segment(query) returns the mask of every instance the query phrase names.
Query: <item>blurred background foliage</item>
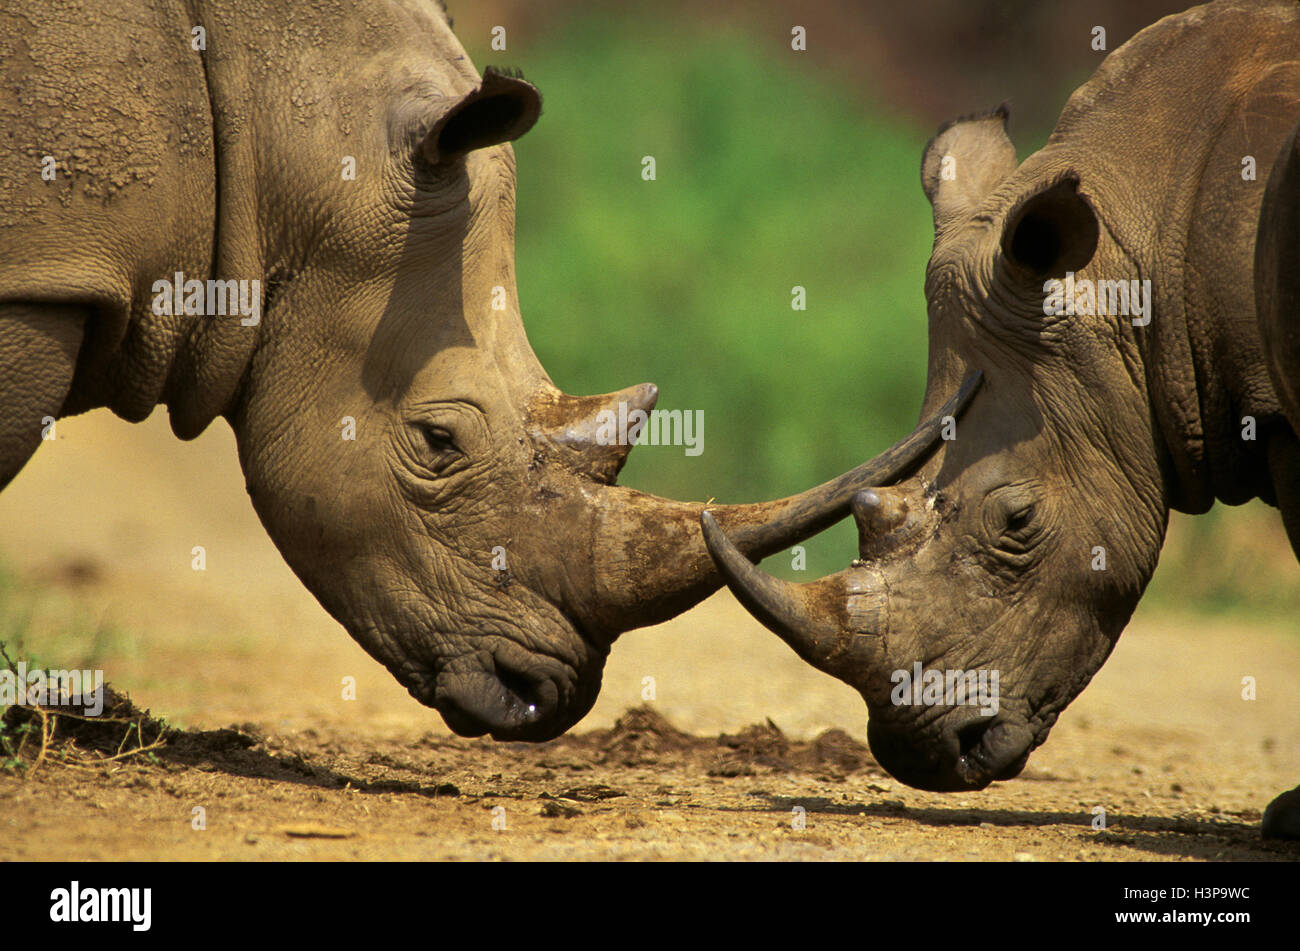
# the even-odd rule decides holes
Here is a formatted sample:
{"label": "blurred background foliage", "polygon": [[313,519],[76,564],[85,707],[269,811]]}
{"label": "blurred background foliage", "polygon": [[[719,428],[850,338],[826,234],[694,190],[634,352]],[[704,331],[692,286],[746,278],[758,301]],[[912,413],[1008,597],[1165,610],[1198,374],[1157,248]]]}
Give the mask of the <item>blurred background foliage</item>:
{"label": "blurred background foliage", "polygon": [[[1089,77],[1104,55],[1091,49],[1092,26],[1103,25],[1112,50],[1148,23],[1188,5],[1174,0],[1105,0],[1080,8],[1015,0],[933,0],[911,4],[811,0],[794,8],[772,2],[656,3],[496,0],[471,4],[449,1],[458,34],[476,64],[520,66],[546,97],[543,119],[516,147],[519,166],[517,265],[521,306],[533,345],[555,382],[571,393],[606,392],[648,379],[660,385],[660,409],[704,410],[704,453],[693,458],[670,446],[636,448],[621,480],[639,488],[683,499],[754,500],[792,493],[840,473],[890,445],[914,426],[924,389],[927,346],[923,278],[932,239],[930,210],[919,185],[920,152],[940,121],[1011,101],[1013,135],[1022,159],[1043,144],[1070,92]],[[1256,503],[1191,519],[1177,516],[1148,601],[1156,605],[1292,617],[1300,603],[1300,573],[1273,509]],[[848,521],[809,543],[807,572],[791,572],[789,554],[768,559],[769,571],[801,580],[843,567],[855,553],[856,535]],[[808,52],[790,50],[791,26],[807,28]],[[507,51],[491,50],[491,29],[507,23]],[[791,310],[791,287],[806,287],[807,311]],[[643,181],[641,159],[655,157],[657,180]]]}

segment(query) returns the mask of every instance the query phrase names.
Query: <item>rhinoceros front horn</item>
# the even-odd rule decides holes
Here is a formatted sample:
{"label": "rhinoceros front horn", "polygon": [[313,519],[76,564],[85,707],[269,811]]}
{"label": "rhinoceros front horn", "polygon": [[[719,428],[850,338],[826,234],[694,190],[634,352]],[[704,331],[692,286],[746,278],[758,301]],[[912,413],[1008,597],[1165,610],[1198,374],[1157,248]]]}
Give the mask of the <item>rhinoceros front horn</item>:
{"label": "rhinoceros front horn", "polygon": [[[747,505],[710,505],[705,537],[713,536],[714,545],[701,544],[700,527],[705,505],[664,500],[616,485],[603,487],[597,497],[598,525],[593,542],[592,577],[584,619],[592,631],[618,632],[664,620],[699,602],[725,580],[738,587],[726,565],[736,566],[735,558],[714,563],[723,551],[718,543],[725,535],[739,557],[759,559],[814,535],[848,514],[853,496],[866,487],[891,485],[910,474],[939,441],[945,417],[961,415],[982,380],[978,371],[967,378],[955,395],[931,418],[921,423],[909,436],[879,456],[826,483],[785,499]],[[755,604],[766,604],[785,590],[778,584],[750,592]],[[806,621],[810,612],[790,602],[787,621]]]}

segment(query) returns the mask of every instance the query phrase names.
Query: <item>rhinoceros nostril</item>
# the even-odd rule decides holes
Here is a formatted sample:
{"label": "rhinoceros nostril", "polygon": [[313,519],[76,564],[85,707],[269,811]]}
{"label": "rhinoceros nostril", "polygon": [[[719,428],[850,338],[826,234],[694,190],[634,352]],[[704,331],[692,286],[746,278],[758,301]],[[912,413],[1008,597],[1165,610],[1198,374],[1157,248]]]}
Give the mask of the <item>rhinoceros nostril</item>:
{"label": "rhinoceros nostril", "polygon": [[539,717],[542,704],[536,684],[529,678],[508,668],[497,667],[496,677],[507,693],[507,698],[521,720],[532,720]]}
{"label": "rhinoceros nostril", "polygon": [[986,718],[982,717],[967,722],[957,729],[959,755],[964,757],[970,755],[980,746],[987,731],[994,721],[992,717]]}
{"label": "rhinoceros nostril", "polygon": [[957,730],[961,752],[955,765],[956,772],[972,783],[984,785],[993,780],[1005,780],[1013,778],[1024,768],[1033,747],[1034,736],[1025,724],[995,717],[969,721]]}
{"label": "rhinoceros nostril", "polygon": [[497,739],[549,739],[569,725],[560,714],[559,690],[549,678],[535,679],[524,673],[498,664],[493,670],[463,671],[442,674],[439,678],[433,703],[453,730],[461,735],[474,736],[490,733]]}

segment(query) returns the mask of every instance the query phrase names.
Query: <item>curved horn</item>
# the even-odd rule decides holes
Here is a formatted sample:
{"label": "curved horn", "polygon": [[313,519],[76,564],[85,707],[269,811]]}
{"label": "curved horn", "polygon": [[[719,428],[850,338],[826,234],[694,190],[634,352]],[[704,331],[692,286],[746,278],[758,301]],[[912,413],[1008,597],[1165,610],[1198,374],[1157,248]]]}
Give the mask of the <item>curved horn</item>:
{"label": "curved horn", "polygon": [[839,641],[840,628],[830,620],[835,610],[834,602],[824,603],[814,596],[811,604],[805,586],[778,579],[763,572],[737,549],[707,509],[701,513],[700,521],[706,545],[728,585],[742,605],[762,623],[788,643],[803,660],[820,667]]}
{"label": "curved horn", "polygon": [[864,582],[861,573],[852,569],[806,584],[794,584],[768,575],[747,559],[732,543],[707,510],[700,515],[705,544],[732,592],[752,615],[786,642],[803,660],[828,673],[853,682],[850,678],[872,668],[872,660],[884,649],[877,635],[883,633],[887,604],[883,592]]}
{"label": "curved horn", "polygon": [[792,543],[788,527],[795,522],[803,529],[802,538],[806,538],[830,526],[847,514],[852,496],[864,487],[884,487],[893,485],[910,475],[928,455],[939,440],[946,416],[959,417],[982,381],[982,374],[976,370],[933,417],[919,424],[908,437],[867,462],[822,485],[781,501],[748,505],[721,505],[710,509],[742,550],[751,555],[761,552],[760,558]]}

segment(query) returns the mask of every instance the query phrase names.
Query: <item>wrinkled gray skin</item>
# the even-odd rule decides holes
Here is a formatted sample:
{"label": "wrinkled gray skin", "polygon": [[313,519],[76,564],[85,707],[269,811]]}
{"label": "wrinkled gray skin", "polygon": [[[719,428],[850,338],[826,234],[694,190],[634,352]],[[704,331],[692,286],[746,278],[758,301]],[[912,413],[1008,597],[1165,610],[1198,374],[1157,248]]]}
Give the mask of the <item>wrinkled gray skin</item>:
{"label": "wrinkled gray skin", "polygon": [[[927,274],[930,348],[926,413],[966,374],[981,370],[986,381],[951,440],[901,485],[860,493],[852,503],[860,534],[860,561],[837,575],[806,585],[788,585],[762,573],[728,543],[725,530],[703,516],[707,542],[738,596],[806,660],[860,689],[870,709],[869,740],[879,762],[901,781],[928,790],[967,790],[1014,776],[1110,653],[1156,566],[1170,509],[1202,513],[1217,500],[1235,505],[1257,497],[1280,507],[1294,546],[1300,553],[1300,276],[1300,160],[1292,143],[1269,186],[1275,238],[1261,241],[1262,280],[1277,292],[1262,300],[1263,331],[1256,320],[1253,267],[1256,229],[1271,167],[1300,117],[1300,4],[1236,2],[1205,5],[1158,22],[1106,58],[1094,77],[1071,97],[1047,145],[1020,164],[1005,131],[1005,111],[948,125],[927,147],[921,176],[934,210],[935,242]],[[1071,270],[1082,280],[1151,280],[1154,316],[1144,328],[1125,316],[1044,316],[1045,280]],[[921,662],[926,670],[999,671],[1000,711],[985,717],[973,704],[906,705],[891,703],[892,674]],[[1296,792],[1279,798],[1265,815],[1265,834],[1300,836]],[[1242,157],[1258,162],[1258,180],[1242,180]],[[1246,415],[1256,422],[1256,439],[1242,439]],[[954,179],[941,175],[945,155],[956,159]]]}
{"label": "wrinkled gray skin", "polygon": [[[657,391],[647,384],[604,397],[574,398],[556,389],[528,346],[516,300],[513,255],[515,159],[508,142],[528,130],[541,112],[538,91],[519,79],[474,70],[439,6],[418,0],[253,2],[249,0],[93,0],[64,17],[24,0],[0,0],[0,489],[39,446],[46,419],[104,407],[133,422],[165,404],[178,437],[193,438],[219,416],[234,428],[249,493],[264,526],[298,576],[362,646],[459,733],[510,739],[549,739],[577,721],[594,703],[609,645],[621,631],[671,617],[721,584],[697,530],[701,506],[657,499],[613,484],[629,447],[597,443],[596,414],[607,407],[651,408]],[[756,557],[780,549],[842,517],[856,488],[901,475],[937,436],[934,422],[899,451],[791,500],[723,510],[720,519]],[[156,315],[153,284],[179,271],[188,278],[262,281],[261,320],[247,327],[240,316]],[[57,163],[53,182],[40,177],[46,154]],[[196,25],[205,28],[206,51],[191,48]],[[355,421],[355,440],[343,440],[345,416]],[[495,288],[504,289],[505,310],[494,309]],[[507,570],[492,566],[499,547]]]}

